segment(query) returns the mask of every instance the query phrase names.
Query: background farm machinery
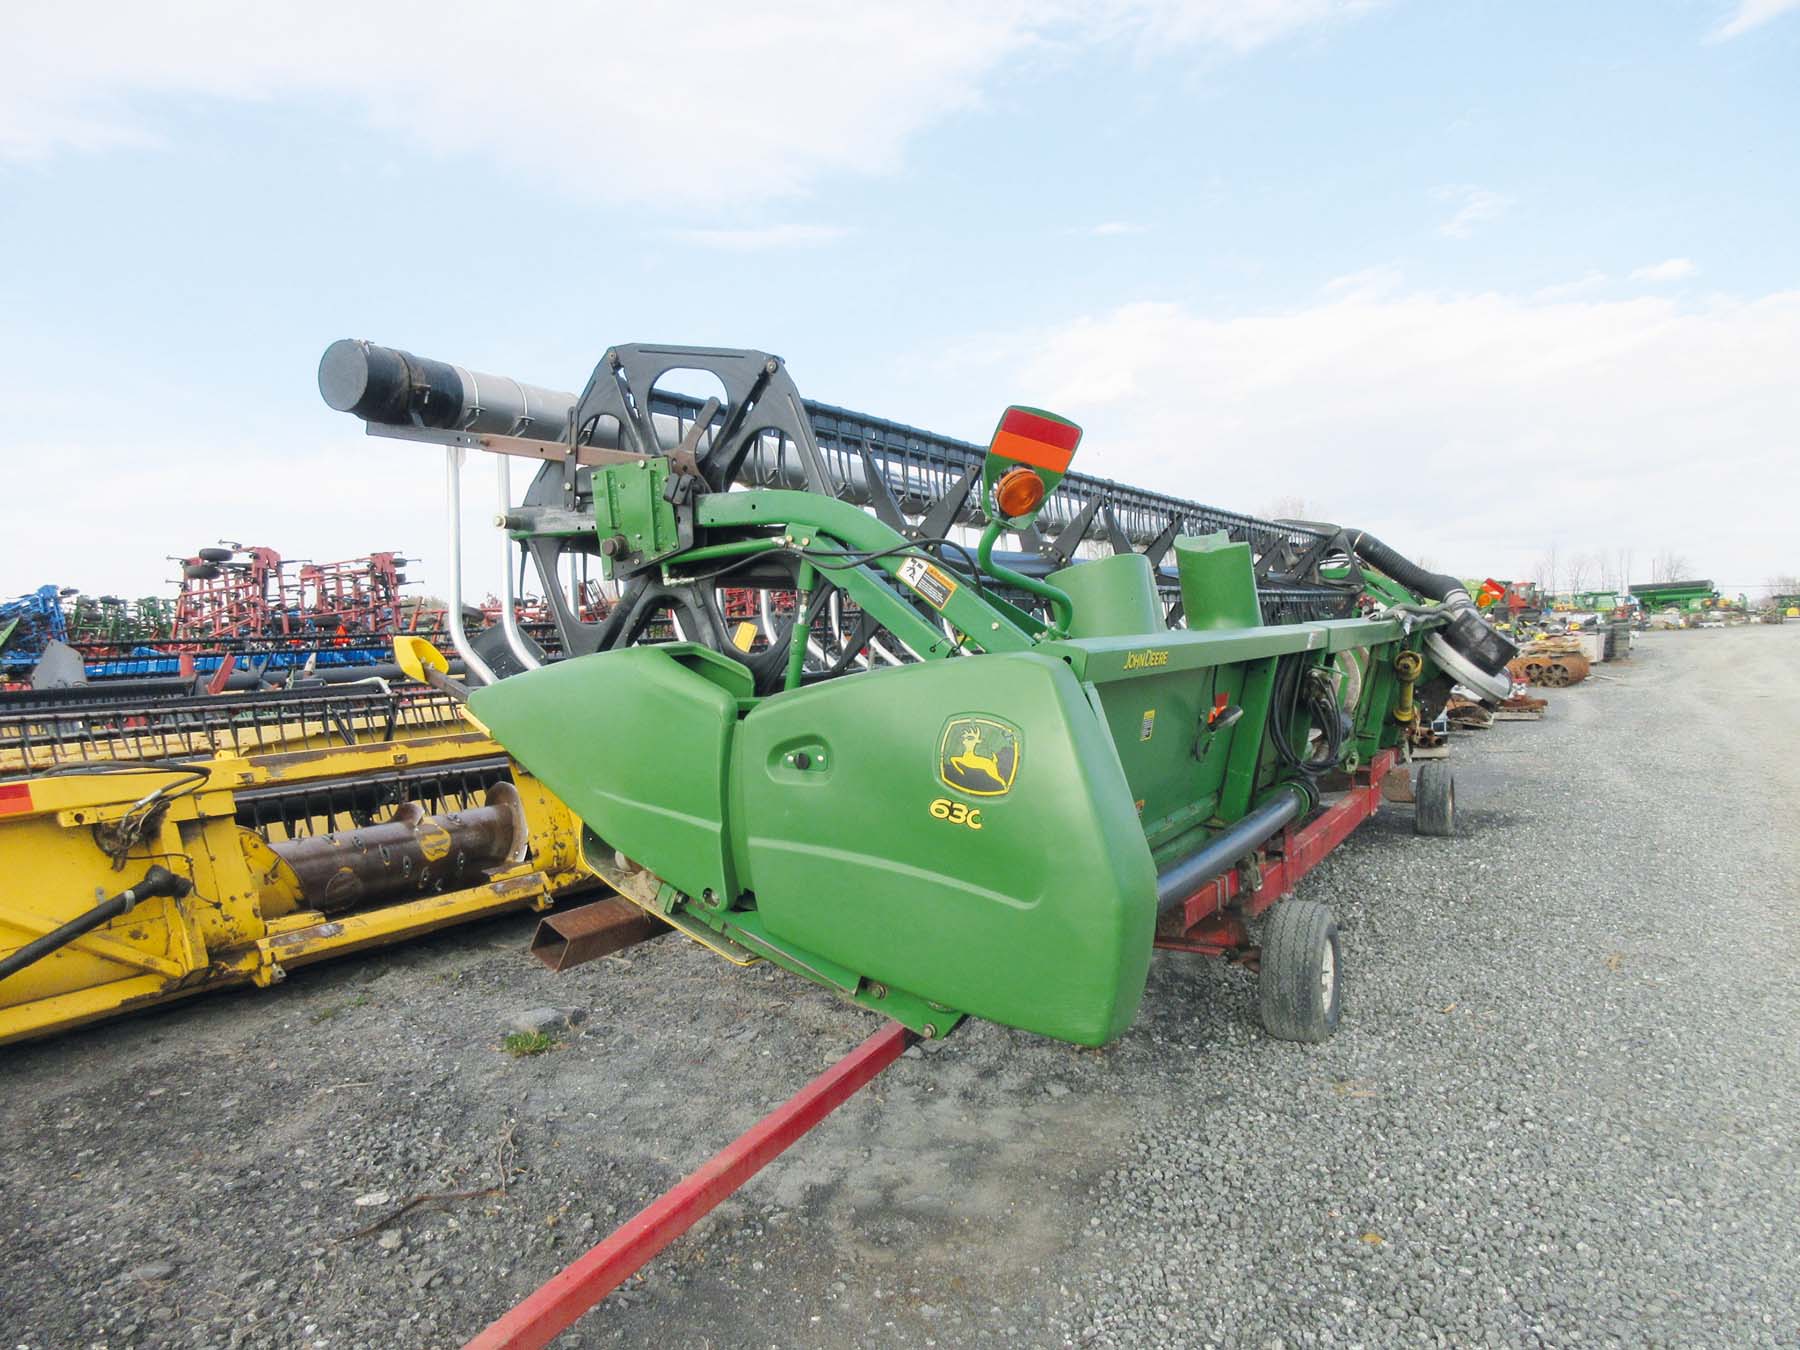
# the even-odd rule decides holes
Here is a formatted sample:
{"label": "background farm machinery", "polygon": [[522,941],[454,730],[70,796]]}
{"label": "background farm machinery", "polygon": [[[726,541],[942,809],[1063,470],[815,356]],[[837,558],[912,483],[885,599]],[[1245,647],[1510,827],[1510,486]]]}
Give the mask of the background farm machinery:
{"label": "background farm machinery", "polygon": [[222,543],[181,561],[182,580],[172,637],[187,641],[227,638],[309,637],[316,641],[392,633],[401,627],[401,595],[407,559],[392,552],[378,552],[354,560],[327,563],[287,562],[273,549]]}
{"label": "background farm machinery", "polygon": [[[291,561],[270,548],[221,543],[177,560],[180,576],[174,598],[90,596],[73,589],[48,586],[0,605],[0,673],[24,681],[58,645],[70,648],[76,656],[47,668],[57,674],[38,683],[72,682],[65,671],[93,680],[217,677],[220,687],[250,687],[297,670],[379,673],[388,662],[391,637],[408,632],[441,639],[445,631],[443,603],[405,594],[407,558],[386,550],[338,562]],[[543,599],[522,596],[514,601],[515,622],[539,644],[555,649],[554,615]],[[577,592],[572,604],[590,622],[603,616],[608,601],[595,580]],[[465,609],[465,624],[478,628],[499,622],[500,599],[490,597]]]}
{"label": "background farm machinery", "polygon": [[[272,549],[224,544],[185,557],[176,600],[128,602],[45,587],[10,607],[1,623],[8,663],[41,685],[0,697],[0,859],[12,881],[0,895],[0,1041],[30,1036],[230,983],[274,984],[293,966],[522,906],[548,907],[554,895],[592,883],[575,850],[576,826],[564,807],[461,716],[445,694],[404,683],[389,646],[397,632],[442,633],[443,611],[403,598],[405,559],[389,551],[331,564],[286,562]],[[514,619],[554,645],[543,614],[519,604]],[[497,602],[466,615],[471,624],[497,619]],[[590,592],[577,612],[595,618],[604,598]]]}
{"label": "background farm machinery", "polygon": [[577,853],[577,826],[560,802],[461,717],[450,698],[426,688],[362,684],[212,695],[138,687],[17,695],[0,705],[0,867],[10,880],[0,895],[0,1043],[230,984],[273,985],[295,966],[522,906],[547,907],[554,895],[588,882]]}
{"label": "background farm machinery", "polygon": [[[338,342],[320,363],[322,395],[381,433],[446,443],[454,555],[464,450],[495,452],[509,577],[517,548],[537,563],[566,657],[553,662],[509,624],[471,639],[451,613],[450,636],[470,674],[472,712],[583,821],[586,863],[623,895],[735,962],[769,959],[929,1036],[972,1014],[1084,1044],[1111,1040],[1132,1020],[1155,943],[1260,966],[1264,1020],[1277,1035],[1319,1040],[1337,1021],[1336,932],[1323,906],[1294,903],[1252,944],[1246,924],[1373,806],[1410,728],[1460,682],[1486,698],[1505,698],[1512,647],[1483,620],[1460,581],[1425,572],[1365,532],[1312,523],[1262,521],[1068,471],[1079,430],[1036,410],[1010,409],[988,449],[802,399],[778,358],[750,351],[634,346],[609,350],[580,398],[363,343]],[[558,580],[593,559],[619,585],[619,601],[599,624],[572,612]],[[1447,770],[1421,781],[1421,826],[1447,832],[1455,805]],[[542,462],[521,503],[512,501],[506,467],[515,456]],[[705,399],[670,389],[674,372],[700,372],[720,393]]]}

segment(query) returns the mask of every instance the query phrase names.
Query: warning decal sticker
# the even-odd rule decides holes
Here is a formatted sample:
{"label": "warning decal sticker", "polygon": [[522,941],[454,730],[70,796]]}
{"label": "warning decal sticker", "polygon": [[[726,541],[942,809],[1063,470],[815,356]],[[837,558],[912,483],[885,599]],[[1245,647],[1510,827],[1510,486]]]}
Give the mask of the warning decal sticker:
{"label": "warning decal sticker", "polygon": [[921,557],[908,557],[899,566],[897,574],[904,583],[935,609],[942,610],[957,588],[957,584],[950,576]]}

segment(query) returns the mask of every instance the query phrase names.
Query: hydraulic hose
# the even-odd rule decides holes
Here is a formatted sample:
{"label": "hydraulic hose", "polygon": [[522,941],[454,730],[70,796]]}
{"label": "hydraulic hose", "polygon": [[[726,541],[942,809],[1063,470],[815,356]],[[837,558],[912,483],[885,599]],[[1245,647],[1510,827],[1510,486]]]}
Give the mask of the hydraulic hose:
{"label": "hydraulic hose", "polygon": [[[1270,737],[1281,760],[1291,770],[1312,777],[1335,768],[1342,757],[1344,736],[1343,715],[1331,686],[1322,675],[1323,668],[1307,668],[1305,654],[1293,654],[1281,660],[1277,670],[1270,722]],[[1322,743],[1319,752],[1310,759],[1304,756],[1304,745],[1297,748],[1288,742],[1291,726],[1305,702],[1311,723],[1320,732]]]}
{"label": "hydraulic hose", "polygon": [[1201,887],[1230,869],[1289,823],[1298,818],[1312,801],[1305,788],[1293,783],[1283,785],[1276,794],[1212,838],[1201,849],[1171,866],[1157,876],[1157,902],[1159,915],[1180,905]]}
{"label": "hydraulic hose", "polygon": [[141,901],[156,897],[180,898],[192,891],[192,882],[159,865],[152,865],[138,884],[103,901],[54,930],[21,947],[0,961],[0,981],[28,967],[87,933],[128,912]]}

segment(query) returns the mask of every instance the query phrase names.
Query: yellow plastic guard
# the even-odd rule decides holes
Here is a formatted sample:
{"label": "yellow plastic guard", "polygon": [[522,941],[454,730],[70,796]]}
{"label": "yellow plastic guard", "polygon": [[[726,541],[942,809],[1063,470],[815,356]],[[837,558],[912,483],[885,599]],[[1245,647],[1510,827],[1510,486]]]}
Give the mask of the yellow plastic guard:
{"label": "yellow plastic guard", "polygon": [[393,645],[396,662],[408,677],[421,683],[432,683],[426,673],[427,668],[442,674],[448,674],[449,663],[446,657],[429,641],[421,636],[403,635],[395,637]]}

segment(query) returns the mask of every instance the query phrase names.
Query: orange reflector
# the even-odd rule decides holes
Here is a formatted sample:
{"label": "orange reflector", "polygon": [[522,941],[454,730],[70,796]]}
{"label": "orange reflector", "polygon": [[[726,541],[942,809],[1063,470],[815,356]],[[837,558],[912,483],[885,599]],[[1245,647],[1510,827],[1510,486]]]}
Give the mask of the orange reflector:
{"label": "orange reflector", "polygon": [[1030,409],[1015,406],[1005,411],[990,446],[990,453],[1058,474],[1066,472],[1081,437],[1081,430],[1071,422]]}
{"label": "orange reflector", "polygon": [[1072,458],[1072,452],[1002,428],[995,435],[990,445],[990,452],[1004,458],[1028,464],[1057,473],[1065,472]]}
{"label": "orange reflector", "polygon": [[1035,511],[1043,501],[1046,491],[1045,482],[1035,471],[1021,465],[1009,469],[999,480],[995,488],[996,505],[1000,515],[1009,519],[1023,517]]}
{"label": "orange reflector", "polygon": [[33,807],[29,783],[16,783],[0,784],[0,814],[13,814],[31,811]]}

